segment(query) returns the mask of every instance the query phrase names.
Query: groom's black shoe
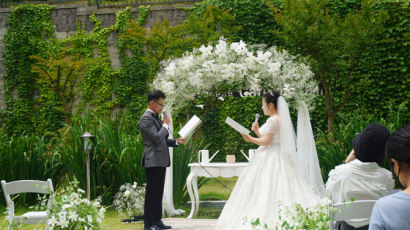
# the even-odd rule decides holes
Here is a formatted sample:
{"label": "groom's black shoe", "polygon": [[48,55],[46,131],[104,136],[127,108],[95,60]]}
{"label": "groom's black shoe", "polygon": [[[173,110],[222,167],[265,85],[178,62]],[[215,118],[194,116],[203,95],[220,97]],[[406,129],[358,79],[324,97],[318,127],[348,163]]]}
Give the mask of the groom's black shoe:
{"label": "groom's black shoe", "polygon": [[163,229],[155,225],[150,226],[152,227],[144,227],[144,230],[161,230]]}
{"label": "groom's black shoe", "polygon": [[170,226],[165,225],[162,221],[157,221],[159,222],[155,223],[155,227],[156,226],[162,229],[172,229],[172,227]]}

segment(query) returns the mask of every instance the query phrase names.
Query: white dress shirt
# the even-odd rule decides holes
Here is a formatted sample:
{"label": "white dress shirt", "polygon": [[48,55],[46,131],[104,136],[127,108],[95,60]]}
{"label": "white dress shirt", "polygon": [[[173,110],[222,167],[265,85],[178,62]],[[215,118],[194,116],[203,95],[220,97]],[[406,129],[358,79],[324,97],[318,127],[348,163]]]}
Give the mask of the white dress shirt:
{"label": "white dress shirt", "polygon": [[[374,162],[362,162],[356,159],[349,163],[343,164],[330,171],[328,180],[326,184],[326,190],[331,196],[334,203],[341,203],[350,201],[353,197],[354,200],[377,200],[382,197],[388,195],[388,191],[394,188],[394,181],[392,177],[392,173],[388,170],[379,166]],[[364,219],[357,219],[346,221],[349,225],[358,228],[369,224],[369,218]]]}

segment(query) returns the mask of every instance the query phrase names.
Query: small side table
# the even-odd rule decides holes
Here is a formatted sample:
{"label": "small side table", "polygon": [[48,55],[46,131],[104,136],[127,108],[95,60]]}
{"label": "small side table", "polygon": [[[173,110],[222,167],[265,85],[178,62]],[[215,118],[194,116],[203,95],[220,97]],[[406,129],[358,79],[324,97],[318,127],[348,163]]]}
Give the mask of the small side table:
{"label": "small side table", "polygon": [[187,165],[190,167],[190,173],[187,178],[187,187],[191,202],[191,211],[188,217],[191,219],[192,217],[197,215],[199,207],[199,198],[197,181],[198,177],[205,177],[209,178],[216,177],[223,177],[227,178],[230,177],[239,176],[242,171],[248,164],[248,162],[238,163],[214,163],[202,164],[202,166],[198,163],[192,163]]}

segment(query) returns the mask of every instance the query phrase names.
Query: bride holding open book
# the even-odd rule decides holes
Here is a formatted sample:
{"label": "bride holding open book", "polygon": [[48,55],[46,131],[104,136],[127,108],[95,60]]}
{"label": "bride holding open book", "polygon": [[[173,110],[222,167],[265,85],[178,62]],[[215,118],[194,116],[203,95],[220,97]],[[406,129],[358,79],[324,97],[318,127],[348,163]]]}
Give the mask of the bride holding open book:
{"label": "bride holding open book", "polygon": [[299,172],[296,160],[296,147],[295,136],[287,104],[283,97],[277,92],[263,94],[262,100],[262,108],[264,115],[270,116],[265,123],[259,128],[257,123],[253,124],[252,129],[257,137],[252,137],[246,134],[241,134],[245,141],[254,143],[259,146],[254,155],[253,159],[239,177],[234,189],[231,194],[217,222],[217,229],[222,230],[228,230],[251,229],[250,225],[244,225],[244,219],[259,219],[262,224],[267,224],[270,228],[274,228],[278,210],[278,205],[289,206],[297,203],[304,207],[312,207],[321,203],[321,198],[314,188],[311,187],[306,180]]}

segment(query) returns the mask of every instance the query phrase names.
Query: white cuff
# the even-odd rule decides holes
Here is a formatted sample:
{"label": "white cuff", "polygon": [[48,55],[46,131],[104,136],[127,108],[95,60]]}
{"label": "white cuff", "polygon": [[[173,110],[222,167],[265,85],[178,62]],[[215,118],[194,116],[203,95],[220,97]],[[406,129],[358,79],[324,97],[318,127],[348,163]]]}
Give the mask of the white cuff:
{"label": "white cuff", "polygon": [[163,126],[167,129],[170,127],[168,125],[164,123]]}
{"label": "white cuff", "polygon": [[180,145],[179,144],[177,139],[176,142],[176,146]]}

